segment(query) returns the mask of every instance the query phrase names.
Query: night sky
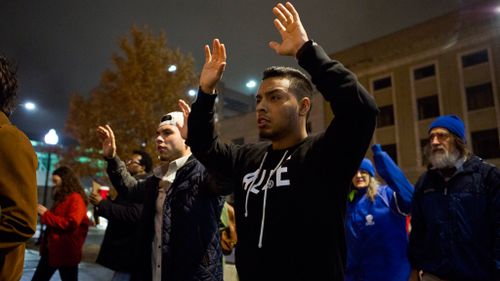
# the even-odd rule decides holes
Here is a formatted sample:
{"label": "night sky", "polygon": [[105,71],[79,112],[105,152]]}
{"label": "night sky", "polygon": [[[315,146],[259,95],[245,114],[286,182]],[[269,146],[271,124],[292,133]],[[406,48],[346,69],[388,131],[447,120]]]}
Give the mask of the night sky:
{"label": "night sky", "polygon": [[[118,51],[118,38],[127,35],[131,25],[143,26],[147,25],[156,33],[165,31],[168,46],[193,55],[198,72],[204,60],[203,45],[209,43],[216,37],[225,42],[228,53],[228,64],[223,79],[226,86],[249,94],[253,92],[243,87],[249,79],[259,80],[263,69],[271,65],[296,65],[294,59],[278,57],[268,46],[270,40],[280,41],[279,35],[274,26],[272,9],[277,2],[264,0],[183,0],[133,1],[129,0],[73,1],[61,0],[45,1],[1,0],[0,5],[0,52],[18,64],[20,90],[18,102],[32,101],[37,104],[37,111],[29,112],[19,106],[12,116],[12,122],[34,139],[41,139],[51,127],[61,132],[66,118],[70,93],[86,94],[98,84],[103,71],[111,66],[111,54]],[[302,0],[292,2],[298,10],[309,37],[315,40],[330,53],[391,33],[479,0],[315,0]]]}

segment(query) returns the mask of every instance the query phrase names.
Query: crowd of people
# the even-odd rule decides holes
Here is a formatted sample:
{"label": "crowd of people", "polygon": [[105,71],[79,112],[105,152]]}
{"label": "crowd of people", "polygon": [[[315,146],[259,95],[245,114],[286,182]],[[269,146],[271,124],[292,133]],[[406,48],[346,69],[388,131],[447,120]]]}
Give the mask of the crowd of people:
{"label": "crowd of people", "polygon": [[[138,149],[126,162],[117,155],[117,143],[110,125],[96,125],[108,177],[117,194],[106,199],[94,192],[87,195],[75,172],[68,166],[58,167],[53,173],[53,204],[50,208],[37,204],[36,155],[27,137],[9,122],[17,92],[17,81],[12,67],[4,57],[0,57],[0,238],[0,280],[21,280],[25,243],[35,232],[38,214],[45,229],[40,245],[40,259],[32,280],[49,280],[57,269],[62,280],[77,280],[83,245],[89,228],[87,205],[92,203],[96,215],[106,218],[109,222],[96,262],[115,271],[112,280],[198,280],[223,281],[223,256],[235,251],[235,263],[240,281],[292,280],[404,281],[409,280],[440,281],[500,281],[500,170],[468,151],[464,122],[455,114],[439,116],[429,126],[426,153],[429,164],[414,186],[380,144],[371,145],[373,161],[365,157],[375,129],[378,110],[373,98],[352,73],[339,62],[330,58],[318,43],[310,39],[294,6],[288,3],[274,6],[274,24],[281,37],[281,42],[270,42],[269,46],[279,55],[295,58],[310,77],[292,67],[273,66],[265,69],[256,97],[256,121],[260,138],[267,141],[240,145],[225,143],[219,139],[214,122],[215,103],[218,95],[217,86],[223,75],[227,64],[226,46],[218,38],[205,47],[205,63],[200,74],[197,100],[191,105],[180,99],[178,111],[168,113],[160,118],[155,134],[159,165],[153,167],[151,156]],[[324,97],[335,116],[322,133],[311,135],[305,130],[315,89]],[[234,202],[226,203],[225,195],[234,195]]]}

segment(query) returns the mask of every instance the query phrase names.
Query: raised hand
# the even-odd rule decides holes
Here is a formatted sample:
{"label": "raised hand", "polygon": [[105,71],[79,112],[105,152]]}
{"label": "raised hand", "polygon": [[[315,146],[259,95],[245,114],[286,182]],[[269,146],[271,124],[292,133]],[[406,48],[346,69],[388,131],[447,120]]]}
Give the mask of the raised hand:
{"label": "raised hand", "polygon": [[116,146],[114,133],[109,125],[104,125],[106,126],[98,126],[97,131],[97,133],[102,142],[102,144],[103,156],[107,158],[114,158],[116,155]]}
{"label": "raised hand", "polygon": [[297,52],[303,44],[309,40],[306,32],[302,24],[298,13],[290,2],[286,2],[286,6],[280,3],[272,10],[276,17],[274,24],[281,36],[282,42],[280,43],[273,41],[269,43],[269,46],[276,51],[279,55],[292,56],[296,56]]}
{"label": "raised hand", "polygon": [[180,99],[179,100],[178,105],[180,106],[179,107],[183,113],[184,120],[182,128],[179,124],[180,123],[176,123],[178,129],[179,129],[181,136],[183,139],[187,139],[188,129],[188,119],[190,111],[191,110],[189,105],[184,100]]}
{"label": "raised hand", "polygon": [[215,92],[216,85],[222,77],[226,64],[226,50],[224,45],[218,39],[214,39],[211,53],[209,45],[205,45],[205,63],[202,70],[200,77],[200,87],[203,92],[211,94]]}

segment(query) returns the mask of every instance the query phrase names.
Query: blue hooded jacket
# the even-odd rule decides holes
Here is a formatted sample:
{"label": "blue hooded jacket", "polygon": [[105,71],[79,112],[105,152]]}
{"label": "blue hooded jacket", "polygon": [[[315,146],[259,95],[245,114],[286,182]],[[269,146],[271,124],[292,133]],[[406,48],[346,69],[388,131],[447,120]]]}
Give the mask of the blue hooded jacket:
{"label": "blue hooded jacket", "polygon": [[380,144],[372,145],[376,170],[388,185],[380,185],[373,203],[366,195],[366,188],[357,191],[354,197],[349,200],[346,218],[347,262],[345,276],[345,281],[393,281],[408,280],[410,272],[410,265],[407,257],[408,239],[406,228],[406,217],[410,214],[413,187],[403,173],[386,152],[381,149]]}

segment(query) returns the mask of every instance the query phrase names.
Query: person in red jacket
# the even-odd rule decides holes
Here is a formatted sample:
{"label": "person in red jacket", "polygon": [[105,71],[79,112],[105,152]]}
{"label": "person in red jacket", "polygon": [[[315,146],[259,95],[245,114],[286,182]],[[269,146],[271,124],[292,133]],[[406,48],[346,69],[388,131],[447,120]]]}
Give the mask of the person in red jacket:
{"label": "person in red jacket", "polygon": [[38,212],[41,217],[41,223],[47,226],[40,248],[41,258],[35,272],[32,280],[50,280],[55,271],[59,270],[61,280],[78,280],[78,265],[82,257],[82,248],[88,231],[89,221],[87,215],[86,216],[88,200],[83,188],[76,175],[70,167],[63,166],[56,169],[51,176],[54,183],[53,196],[54,204],[50,210],[42,205],[38,204]]}

